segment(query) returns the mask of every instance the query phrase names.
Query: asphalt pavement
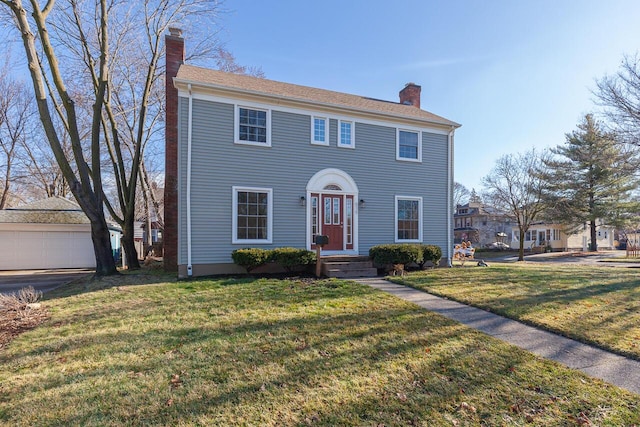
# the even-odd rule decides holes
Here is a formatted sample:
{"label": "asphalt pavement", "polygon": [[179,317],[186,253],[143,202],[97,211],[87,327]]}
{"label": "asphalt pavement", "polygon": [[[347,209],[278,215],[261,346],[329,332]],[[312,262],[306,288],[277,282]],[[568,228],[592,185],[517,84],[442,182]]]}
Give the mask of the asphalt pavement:
{"label": "asphalt pavement", "polygon": [[56,270],[22,270],[0,271],[0,293],[7,294],[14,293],[24,287],[31,286],[35,289],[44,293],[50,291],[79,278],[93,274],[95,270],[87,269],[58,269]]}

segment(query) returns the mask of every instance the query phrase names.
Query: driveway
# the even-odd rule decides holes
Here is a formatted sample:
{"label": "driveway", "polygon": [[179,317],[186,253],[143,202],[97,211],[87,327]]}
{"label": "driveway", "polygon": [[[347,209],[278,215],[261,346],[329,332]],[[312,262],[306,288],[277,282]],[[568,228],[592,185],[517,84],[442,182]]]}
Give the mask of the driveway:
{"label": "driveway", "polygon": [[0,293],[8,294],[15,292],[24,287],[31,286],[43,293],[57,288],[65,284],[82,277],[93,274],[94,270],[88,269],[58,269],[56,270],[22,270],[0,271]]}
{"label": "driveway", "polygon": [[[636,262],[602,262],[608,258],[621,258],[625,256],[625,251],[615,250],[604,250],[596,252],[557,252],[537,254],[525,254],[525,261],[531,262],[550,263],[562,263],[569,264],[592,265],[615,267],[640,268],[640,259]],[[517,262],[517,255],[510,254],[496,259],[507,262]],[[481,256],[476,256],[476,258],[481,258]]]}

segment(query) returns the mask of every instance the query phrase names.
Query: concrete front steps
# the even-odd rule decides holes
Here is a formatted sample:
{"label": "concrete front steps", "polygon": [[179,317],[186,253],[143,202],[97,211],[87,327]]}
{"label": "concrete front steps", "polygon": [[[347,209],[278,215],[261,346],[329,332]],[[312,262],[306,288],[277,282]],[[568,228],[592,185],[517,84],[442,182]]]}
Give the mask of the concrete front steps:
{"label": "concrete front steps", "polygon": [[373,267],[371,259],[366,256],[346,256],[341,255],[337,256],[325,256],[321,257],[322,263],[322,274],[327,277],[334,278],[345,278],[368,277],[372,277],[377,276],[377,269]]}

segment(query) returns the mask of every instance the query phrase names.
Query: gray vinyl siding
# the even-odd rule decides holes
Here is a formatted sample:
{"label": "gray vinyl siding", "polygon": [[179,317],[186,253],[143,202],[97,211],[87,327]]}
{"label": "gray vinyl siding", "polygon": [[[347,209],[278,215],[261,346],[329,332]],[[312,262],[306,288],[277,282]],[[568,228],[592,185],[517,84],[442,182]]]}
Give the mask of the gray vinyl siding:
{"label": "gray vinyl siding", "polygon": [[[300,205],[300,196],[306,196],[306,185],[314,174],[325,168],[341,169],[353,178],[359,189],[358,199],[365,199],[366,206],[359,210],[359,253],[366,254],[372,245],[395,242],[395,195],[423,197],[423,242],[441,246],[444,253],[447,245],[447,136],[423,132],[423,163],[396,161],[396,127],[355,122],[355,149],[337,147],[337,120],[329,119],[329,146],[310,144],[311,115],[271,110],[271,147],[264,147],[234,144],[234,105],[193,99],[192,162],[192,264],[229,263],[233,249],[251,246],[258,247],[306,246],[306,208]],[[273,218],[272,245],[232,244],[232,186],[273,188]],[[186,227],[186,176],[188,100],[180,98],[179,108],[180,134],[179,190],[180,195],[179,220],[179,264],[187,264]]]}

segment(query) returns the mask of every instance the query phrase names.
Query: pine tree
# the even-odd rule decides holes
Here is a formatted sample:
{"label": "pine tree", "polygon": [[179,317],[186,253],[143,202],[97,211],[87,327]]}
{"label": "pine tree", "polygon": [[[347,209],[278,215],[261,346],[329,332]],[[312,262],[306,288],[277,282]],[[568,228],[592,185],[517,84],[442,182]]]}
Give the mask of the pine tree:
{"label": "pine tree", "polygon": [[597,227],[604,225],[617,226],[620,218],[625,217],[624,212],[630,212],[636,209],[629,195],[638,185],[635,175],[636,168],[632,160],[635,156],[624,145],[617,142],[612,134],[605,132],[602,126],[591,114],[587,114],[574,131],[566,135],[566,142],[550,151],[556,156],[544,162],[548,169],[544,178],[546,185],[545,195],[548,207],[547,214],[550,220],[564,224],[566,232],[571,233],[588,225],[590,229],[590,251],[597,251]]}

